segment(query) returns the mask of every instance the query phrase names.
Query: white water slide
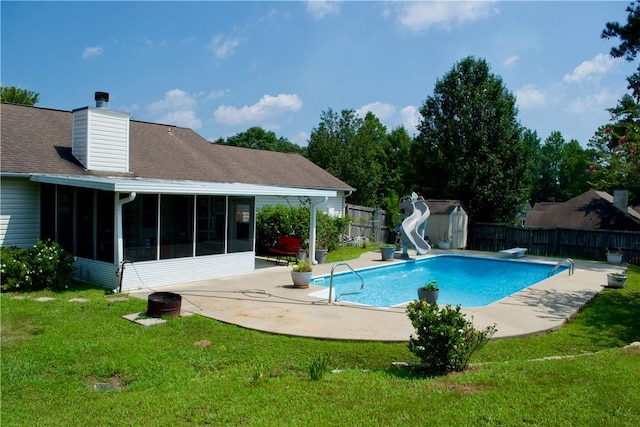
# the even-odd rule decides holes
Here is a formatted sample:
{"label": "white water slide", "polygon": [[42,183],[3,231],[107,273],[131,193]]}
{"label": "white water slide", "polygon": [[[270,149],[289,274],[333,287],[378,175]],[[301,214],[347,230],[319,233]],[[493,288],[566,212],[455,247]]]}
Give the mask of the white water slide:
{"label": "white water slide", "polygon": [[423,226],[430,215],[430,211],[424,199],[420,198],[418,199],[408,199],[402,202],[401,206],[406,212],[411,209],[411,214],[401,223],[401,233],[404,244],[409,246],[416,250],[418,254],[423,255],[427,253],[431,250],[431,246],[426,241],[423,236]]}

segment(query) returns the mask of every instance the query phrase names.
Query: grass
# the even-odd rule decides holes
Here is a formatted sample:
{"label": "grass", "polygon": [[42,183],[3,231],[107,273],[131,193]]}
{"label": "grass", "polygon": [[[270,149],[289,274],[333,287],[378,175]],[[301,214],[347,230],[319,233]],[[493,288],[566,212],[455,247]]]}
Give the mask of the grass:
{"label": "grass", "polygon": [[[171,318],[164,324],[146,328],[125,320],[120,316],[146,310],[145,300],[110,301],[104,291],[88,287],[58,293],[40,292],[20,295],[8,293],[0,295],[2,352],[1,387],[1,421],[3,426],[95,426],[238,425],[551,425],[556,426],[595,425],[640,426],[640,349],[624,348],[628,343],[640,340],[640,268],[631,268],[625,290],[604,290],[567,325],[551,334],[526,338],[494,340],[472,358],[472,366],[467,372],[432,378],[419,378],[390,364],[394,361],[415,361],[405,343],[343,342],[279,336],[252,331],[199,316]],[[95,390],[95,384],[109,383],[114,390]],[[40,296],[51,296],[57,299],[45,302],[35,301]],[[72,298],[86,298],[87,302],[68,302]]]}

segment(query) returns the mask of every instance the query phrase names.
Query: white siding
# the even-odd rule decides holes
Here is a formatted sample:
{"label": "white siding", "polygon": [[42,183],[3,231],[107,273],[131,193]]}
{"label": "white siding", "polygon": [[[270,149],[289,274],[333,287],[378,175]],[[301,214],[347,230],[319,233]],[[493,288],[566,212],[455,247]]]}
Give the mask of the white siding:
{"label": "white siding", "polygon": [[117,266],[118,265],[105,262],[87,259],[78,257],[74,265],[76,269],[73,276],[78,280],[111,289],[118,287],[119,281],[119,277],[116,276]]}
{"label": "white siding", "polygon": [[126,114],[99,108],[88,108],[73,111],[73,130],[72,153],[87,169],[92,170],[119,172],[129,172],[129,116]]}
{"label": "white siding", "polygon": [[[303,205],[308,202],[308,198],[295,196],[256,196],[256,210],[268,205],[272,206],[279,205],[291,206],[294,207]],[[329,197],[326,203],[318,205],[317,210],[336,216],[343,216],[345,203],[344,197],[342,192],[338,192],[338,197]],[[314,198],[314,201],[321,200],[318,198]]]}
{"label": "white siding", "polygon": [[88,109],[83,109],[81,110],[77,110],[73,112],[72,133],[72,154],[86,169],[88,164]]}
{"label": "white siding", "polygon": [[254,273],[255,269],[255,255],[252,251],[222,255],[217,255],[142,262],[125,265],[123,284],[123,290],[132,290],[148,288],[156,289],[165,286],[176,284]]}
{"label": "white siding", "polygon": [[0,183],[0,246],[17,246],[23,248],[33,246],[38,240],[40,233],[40,185],[21,178],[1,178]]}

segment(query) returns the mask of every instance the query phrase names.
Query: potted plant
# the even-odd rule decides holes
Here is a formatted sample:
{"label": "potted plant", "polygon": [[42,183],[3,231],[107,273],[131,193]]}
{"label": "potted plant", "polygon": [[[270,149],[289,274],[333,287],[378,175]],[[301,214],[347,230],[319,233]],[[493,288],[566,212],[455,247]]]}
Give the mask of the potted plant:
{"label": "potted plant", "polygon": [[295,263],[291,263],[292,270],[291,273],[294,288],[308,288],[311,279],[312,273],[312,266],[309,260],[305,259],[300,259]]}
{"label": "potted plant", "polygon": [[621,273],[608,273],[607,276],[607,286],[610,288],[623,288],[627,278],[627,276],[624,271]]}
{"label": "potted plant", "polygon": [[394,256],[396,248],[395,245],[387,244],[382,244],[384,245],[380,245],[380,249],[382,258],[383,261],[390,260],[394,259]]}
{"label": "potted plant", "polygon": [[618,248],[618,250],[614,252],[609,250],[609,248],[605,248],[606,252],[607,260],[608,263],[613,264],[621,264],[622,260],[623,253],[621,248]]}
{"label": "potted plant", "polygon": [[439,296],[439,287],[437,281],[431,280],[422,287],[418,288],[418,296],[420,300],[424,300],[431,304],[436,303]]}
{"label": "potted plant", "polygon": [[325,262],[326,256],[328,252],[329,240],[328,236],[319,236],[316,242],[315,257],[316,261],[320,264],[324,264]]}

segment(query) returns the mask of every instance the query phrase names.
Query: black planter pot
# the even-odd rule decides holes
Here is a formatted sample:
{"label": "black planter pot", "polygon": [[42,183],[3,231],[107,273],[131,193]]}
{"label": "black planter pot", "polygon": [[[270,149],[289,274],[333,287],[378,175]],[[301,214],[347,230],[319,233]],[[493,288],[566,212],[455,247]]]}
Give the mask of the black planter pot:
{"label": "black planter pot", "polygon": [[420,300],[424,300],[431,304],[436,303],[439,296],[439,290],[426,290],[422,287],[417,289],[418,293],[418,296]]}

